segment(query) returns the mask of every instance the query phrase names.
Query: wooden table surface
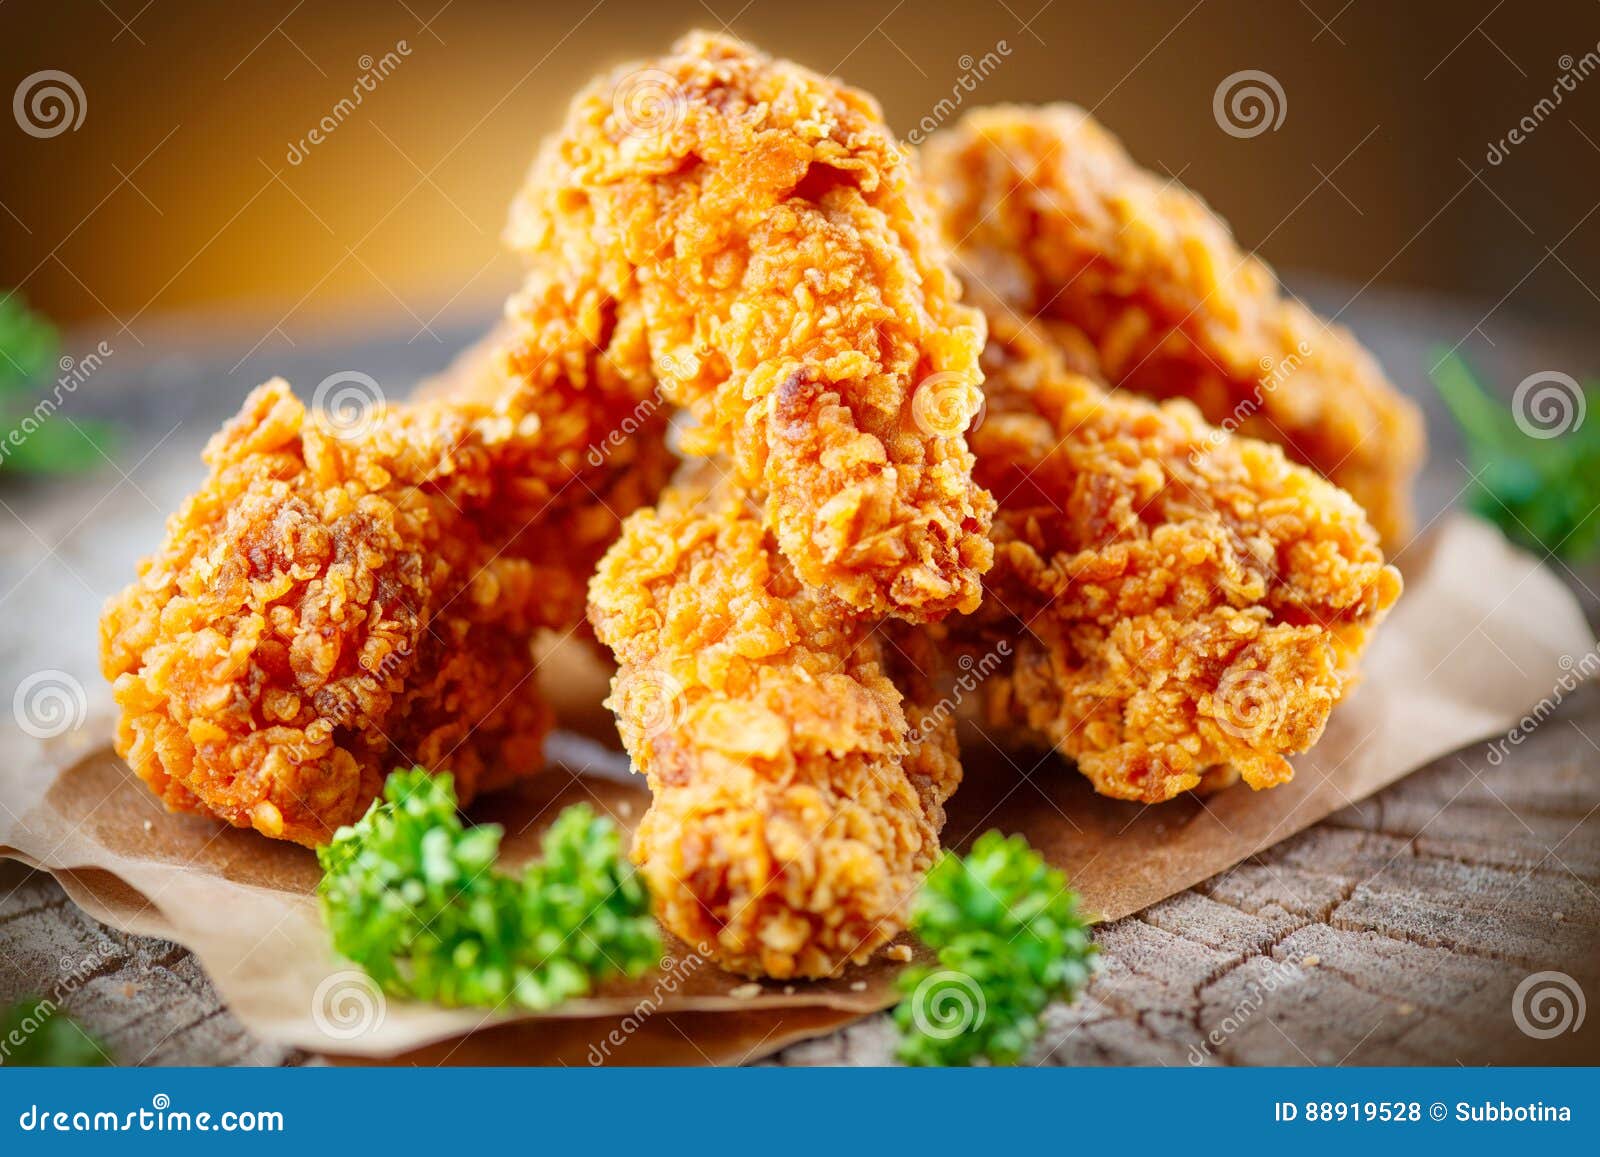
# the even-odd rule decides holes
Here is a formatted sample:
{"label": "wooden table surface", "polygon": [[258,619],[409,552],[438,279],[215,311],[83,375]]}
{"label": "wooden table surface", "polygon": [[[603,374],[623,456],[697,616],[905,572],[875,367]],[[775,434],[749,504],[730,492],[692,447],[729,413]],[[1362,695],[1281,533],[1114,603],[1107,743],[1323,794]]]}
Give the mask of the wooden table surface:
{"label": "wooden table surface", "polygon": [[[1600,1061],[1600,1012],[1576,1031],[1545,1039],[1520,1031],[1513,1003],[1520,985],[1529,994],[1559,972],[1587,998],[1600,997],[1600,686],[1581,688],[1497,766],[1481,744],[1450,756],[1194,889],[1096,931],[1105,965],[1076,1005],[1051,1009],[1036,1064],[1534,1064]],[[356,367],[386,383],[412,381],[440,367],[473,331],[466,325],[427,347],[374,338],[359,345],[286,348],[256,335],[209,339],[201,353],[178,325],[143,349],[117,353],[73,402],[74,415],[116,417],[128,432],[105,472],[63,483],[0,487],[0,688],[8,692],[28,673],[47,667],[73,672],[96,693],[94,621],[100,601],[130,577],[133,559],[156,541],[162,517],[197,480],[197,446],[252,385],[275,372],[290,377],[304,397],[327,374]],[[228,1013],[195,960],[178,946],[105,929],[74,906],[51,877],[0,862],[0,1001],[61,988],[65,1005],[125,1064],[299,1064],[315,1059],[252,1038]],[[1600,367],[1593,335],[1524,327],[1476,309],[1366,291],[1341,317],[1374,346],[1393,376],[1428,408],[1433,451],[1418,494],[1426,518],[1456,501],[1465,477],[1456,440],[1424,384],[1436,348],[1462,340],[1492,379],[1510,385],[1537,369],[1564,368],[1580,376]],[[887,1019],[876,1015],[825,1038],[790,1047],[767,1064],[884,1063],[893,1051]],[[1600,620],[1600,571],[1552,564],[1580,596],[1593,625]],[[1326,285],[1309,293],[1313,303],[1338,311],[1350,294]],[[94,972],[64,977],[92,956]]]}

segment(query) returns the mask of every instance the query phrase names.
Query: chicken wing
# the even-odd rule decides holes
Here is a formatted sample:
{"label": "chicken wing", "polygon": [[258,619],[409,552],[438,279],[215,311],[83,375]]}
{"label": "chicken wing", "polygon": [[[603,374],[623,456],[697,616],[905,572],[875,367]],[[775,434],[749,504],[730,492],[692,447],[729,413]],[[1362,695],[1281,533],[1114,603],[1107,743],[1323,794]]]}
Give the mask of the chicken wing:
{"label": "chicken wing", "polygon": [[102,667],[121,710],[116,748],[170,808],[206,814],[283,839],[316,845],[361,814],[393,766],[414,763],[452,770],[463,799],[539,768],[548,718],[534,680],[533,638],[542,629],[569,631],[581,624],[587,578],[627,512],[653,499],[675,461],[663,442],[665,415],[648,414],[634,438],[611,439],[640,403],[603,364],[613,351],[590,345],[587,359],[549,359],[567,370],[533,384],[512,372],[505,343],[527,339],[515,332],[486,348],[414,404],[385,406],[375,397],[362,413],[310,413],[279,380],[258,389],[206,449],[209,476],[168,524],[166,542],[141,564],[138,580],[108,603],[101,622]]}
{"label": "chicken wing", "polygon": [[979,613],[936,627],[945,646],[962,645],[971,669],[998,672],[983,683],[990,726],[1029,728],[1072,759],[1102,794],[1154,803],[1199,786],[1215,787],[1240,774],[1254,788],[1272,787],[1293,775],[1286,756],[1310,748],[1354,679],[1356,662],[1372,631],[1401,592],[1400,574],[1384,562],[1375,533],[1352,498],[1267,443],[1220,434],[1186,400],[1161,404],[1111,391],[1070,370],[1061,350],[999,309],[991,318],[991,341],[985,356],[987,410],[973,437],[980,480],[997,495],[996,560]]}
{"label": "chicken wing", "polygon": [[956,239],[968,281],[982,282],[1022,319],[1039,318],[1081,371],[1158,399],[1187,398],[1215,425],[1275,443],[1349,492],[1365,510],[1391,550],[1404,544],[1412,524],[1409,488],[1424,451],[1419,411],[1390,385],[1377,363],[1348,332],[1317,317],[1283,292],[1266,264],[1240,251],[1223,223],[1190,191],[1138,168],[1115,139],[1078,108],[1060,105],[1041,108],[999,107],[974,112],[928,141],[921,154],[930,180],[939,191],[947,236]]}
{"label": "chicken wing", "polygon": [[[599,330],[647,347],[663,396],[694,415],[684,446],[690,453],[727,455],[740,485],[757,497],[779,548],[800,579],[856,610],[923,621],[975,606],[992,551],[986,536],[993,502],[973,481],[964,430],[980,402],[978,358],[984,337],[981,316],[963,305],[913,160],[890,134],[873,100],[854,90],[722,36],[691,34],[661,60],[622,68],[587,88],[573,104],[563,130],[541,150],[513,211],[510,240],[527,260],[575,283]],[[535,296],[519,312],[531,331],[546,328],[549,302]],[[554,317],[562,325],[572,309],[564,302]]]}
{"label": "chicken wing", "polygon": [[[601,640],[613,648],[620,664],[610,701],[635,767],[648,777],[654,798],[633,845],[666,926],[691,943],[708,943],[726,968],[754,975],[821,977],[863,960],[901,930],[906,904],[937,851],[944,803],[961,777],[951,720],[906,700],[927,690],[874,624],[801,581],[736,485],[704,481],[717,466],[701,466],[697,476],[669,489],[658,508],[633,514],[590,584],[590,617]],[[934,723],[913,734],[907,715]]]}

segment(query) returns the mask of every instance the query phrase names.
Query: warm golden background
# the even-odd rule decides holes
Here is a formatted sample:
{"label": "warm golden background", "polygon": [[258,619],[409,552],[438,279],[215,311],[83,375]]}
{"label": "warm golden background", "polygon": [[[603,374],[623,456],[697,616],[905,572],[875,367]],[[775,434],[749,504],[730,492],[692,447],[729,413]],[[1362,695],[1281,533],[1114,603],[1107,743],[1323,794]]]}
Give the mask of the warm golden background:
{"label": "warm golden background", "polygon": [[[480,0],[235,0],[13,0],[0,6],[5,93],[35,71],[59,68],[79,80],[88,106],[81,129],[44,140],[24,135],[12,117],[0,119],[0,289],[16,286],[55,319],[140,335],[166,311],[207,309],[283,343],[361,318],[427,339],[455,311],[489,311],[516,278],[497,241],[506,204],[539,135],[555,126],[570,92],[600,66],[659,49],[690,26],[721,27],[873,90],[904,133],[956,85],[963,56],[980,57],[1004,40],[1011,53],[968,102],[1072,100],[1094,108],[1146,164],[1181,176],[1232,220],[1242,240],[1284,269],[1469,296],[1514,314],[1592,318],[1600,279],[1600,74],[1583,81],[1500,166],[1487,164],[1486,150],[1553,89],[1566,57],[1600,50],[1600,5],[1396,2],[1327,0],[1076,3],[1065,0],[978,0],[964,5],[887,0],[582,0],[572,5]],[[1249,140],[1226,136],[1213,118],[1212,96],[1222,78],[1243,68],[1267,71],[1283,85],[1288,108],[1281,128]],[[298,166],[285,155],[357,82],[365,56],[380,58],[404,40],[410,55]]]}

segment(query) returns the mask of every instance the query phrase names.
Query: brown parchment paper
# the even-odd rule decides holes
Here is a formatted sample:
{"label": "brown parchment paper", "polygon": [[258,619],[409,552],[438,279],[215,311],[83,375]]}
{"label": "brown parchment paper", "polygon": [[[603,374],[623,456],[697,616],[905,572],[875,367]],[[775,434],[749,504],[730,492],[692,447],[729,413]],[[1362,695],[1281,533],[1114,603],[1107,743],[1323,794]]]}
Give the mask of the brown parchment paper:
{"label": "brown parchment paper", "polygon": [[[319,874],[311,852],[196,817],[167,814],[108,747],[109,716],[39,748],[36,758],[0,763],[0,852],[52,873],[85,910],[114,927],[177,941],[196,953],[235,1015],[259,1036],[323,1053],[405,1063],[738,1063],[827,1031],[894,1002],[893,979],[901,965],[882,958],[831,983],[753,985],[717,970],[686,945],[670,941],[663,971],[542,1015],[445,1009],[388,999],[377,1012],[349,968],[332,954],[312,894]],[[1073,880],[1089,910],[1109,920],[1127,915],[1216,874],[1448,752],[1502,734],[1565,678],[1575,659],[1595,645],[1575,599],[1556,578],[1485,525],[1460,515],[1444,521],[1408,566],[1406,592],[1365,658],[1363,682],[1337,711],[1319,745],[1295,761],[1296,779],[1267,793],[1236,787],[1212,797],[1147,807],[1097,797],[1071,768],[1054,759],[1000,751],[980,740],[966,746],[966,780],[951,807],[945,843],[960,847],[989,827],[1022,833]],[[550,771],[473,809],[474,819],[504,824],[508,865],[535,855],[542,830],[566,804],[589,799],[630,829],[648,804],[648,793],[607,740],[603,669],[566,663],[555,681],[568,730],[554,737]]]}

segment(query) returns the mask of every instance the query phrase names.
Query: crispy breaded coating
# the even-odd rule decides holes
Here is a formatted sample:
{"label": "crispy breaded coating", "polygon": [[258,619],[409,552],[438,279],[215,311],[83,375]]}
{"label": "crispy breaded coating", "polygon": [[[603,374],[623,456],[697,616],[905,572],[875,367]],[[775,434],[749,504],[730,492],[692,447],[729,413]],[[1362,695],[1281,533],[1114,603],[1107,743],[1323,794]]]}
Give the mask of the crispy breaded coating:
{"label": "crispy breaded coating", "polygon": [[210,475],[168,524],[166,542],[140,565],[140,579],[108,603],[101,622],[102,667],[121,709],[116,748],[167,805],[312,846],[359,817],[393,767],[413,763],[453,772],[462,800],[539,769],[549,720],[534,678],[534,635],[544,629],[569,631],[581,624],[588,576],[627,512],[654,499],[674,462],[663,441],[665,415],[646,413],[634,438],[611,438],[637,404],[630,390],[594,386],[586,374],[553,375],[537,389],[511,375],[503,343],[495,342],[409,405],[375,406],[364,416],[310,414],[280,380],[259,388],[205,450]]}
{"label": "crispy breaded coating", "polygon": [[1217,787],[1238,772],[1255,789],[1277,785],[1293,775],[1286,756],[1309,749],[1355,676],[1356,661],[1371,632],[1401,592],[1400,574],[1384,562],[1375,533],[1351,497],[1305,468],[1287,462],[1280,447],[1215,431],[1187,401],[1157,403],[1106,389],[1066,368],[1066,358],[1042,336],[1001,314],[991,318],[991,343],[985,355],[987,410],[973,437],[980,480],[997,495],[996,561],[979,614],[942,625],[971,654],[1006,642],[1010,663],[984,683],[991,725],[1029,727],[1071,758],[1102,794],[1154,803],[1195,787]]}
{"label": "crispy breaded coating", "polygon": [[999,107],[975,111],[931,139],[923,150],[924,165],[940,196],[947,235],[955,240],[970,282],[983,282],[1026,322],[1040,317],[1083,372],[1155,398],[1188,398],[1211,423],[1284,446],[1290,457],[1319,471],[1355,497],[1392,550],[1404,544],[1412,526],[1410,486],[1424,454],[1424,428],[1417,408],[1394,389],[1370,354],[1344,328],[1324,322],[1283,291],[1265,263],[1240,251],[1225,225],[1192,192],[1137,167],[1117,141],[1078,107],[1058,105],[1039,108]]}
{"label": "crispy breaded coating", "polygon": [[[628,334],[606,324],[571,282],[534,268],[508,304],[503,322],[443,373],[417,389],[417,402],[442,406],[471,425],[486,451],[482,466],[468,484],[476,495],[473,518],[504,539],[526,534],[517,553],[549,560],[574,586],[563,583],[559,612],[547,617],[564,628],[581,622],[588,570],[617,534],[621,518],[655,498],[679,462],[666,443],[670,412],[658,394],[646,350]],[[541,324],[531,325],[527,302],[540,301]],[[556,593],[547,586],[543,596],[548,601]]]}
{"label": "crispy breaded coating", "polygon": [[356,817],[380,788],[383,774],[402,760],[449,761],[467,795],[482,779],[518,766],[537,766],[545,718],[510,628],[530,628],[515,618],[534,576],[527,561],[498,560],[471,534],[449,497],[428,484],[449,465],[482,455],[466,426],[439,412],[399,414],[353,446],[318,426],[280,380],[259,388],[206,449],[210,478],[169,522],[167,542],[140,566],[140,579],[108,604],[102,622],[102,663],[122,712],[116,735],[117,749],[171,808],[209,813],[275,837],[313,845]]}
{"label": "crispy breaded coating", "polygon": [[[975,605],[992,554],[986,535],[993,502],[973,483],[964,430],[980,404],[978,358],[984,338],[981,315],[963,305],[915,166],[866,95],[723,36],[687,36],[664,58],[615,70],[578,96],[561,132],[544,145],[513,210],[509,240],[532,265],[566,281],[595,325],[633,349],[645,343],[664,397],[691,410],[696,423],[684,440],[689,453],[728,455],[740,485],[757,496],[780,549],[806,584],[827,590],[854,610],[924,621]],[[520,304],[525,325],[539,332],[551,316],[548,299],[534,294]],[[570,300],[554,312],[559,325],[573,314]]]}
{"label": "crispy breaded coating", "polygon": [[590,619],[621,665],[609,700],[635,767],[648,777],[654,800],[637,833],[633,853],[650,883],[662,923],[690,943],[709,943],[723,967],[752,975],[822,978],[863,960],[902,928],[906,906],[937,850],[944,803],[961,777],[951,721],[941,719],[923,735],[911,736],[906,717],[931,714],[907,704],[894,676],[915,693],[925,690],[912,672],[892,671],[883,633],[799,579],[736,486],[687,481],[664,494],[660,507],[632,515],[590,584]]}

